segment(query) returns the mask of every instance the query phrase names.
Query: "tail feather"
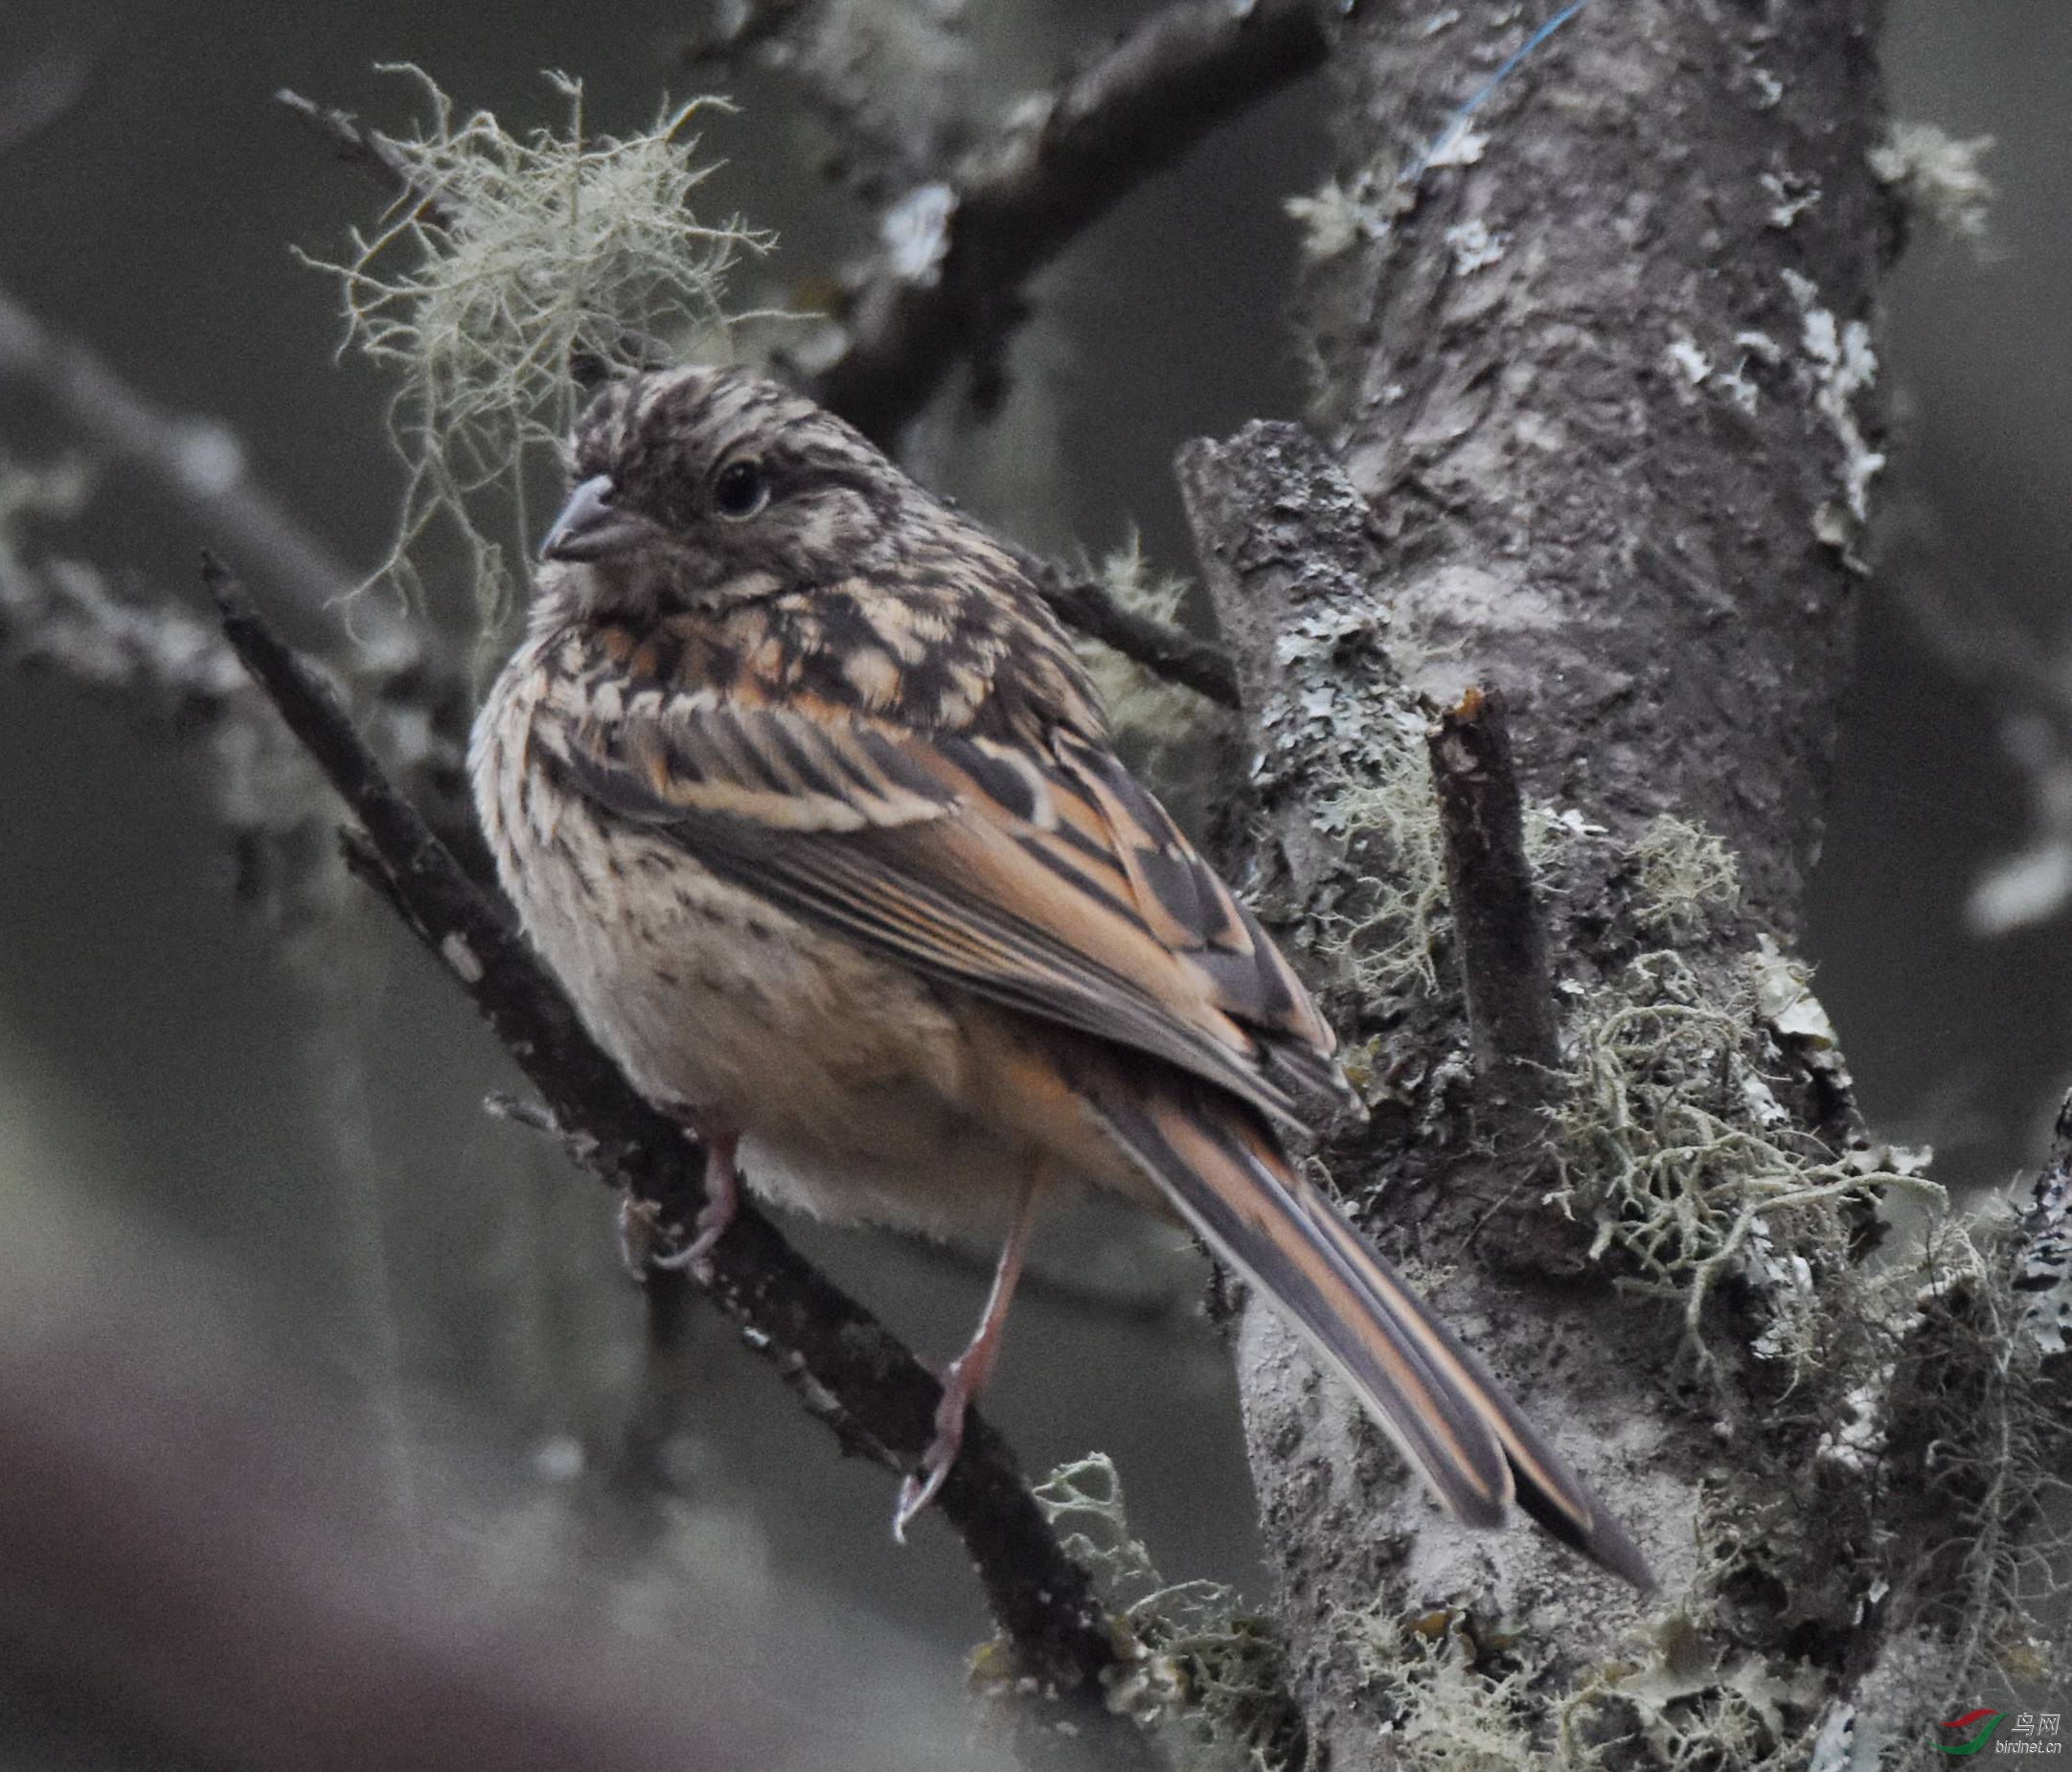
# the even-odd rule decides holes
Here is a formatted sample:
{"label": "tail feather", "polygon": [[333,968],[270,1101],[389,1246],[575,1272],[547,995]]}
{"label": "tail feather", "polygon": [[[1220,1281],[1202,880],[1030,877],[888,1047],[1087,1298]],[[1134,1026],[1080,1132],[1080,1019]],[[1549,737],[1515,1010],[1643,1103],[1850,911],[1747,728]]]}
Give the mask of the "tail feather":
{"label": "tail feather", "polygon": [[1348,1379],[1396,1443],[1456,1517],[1474,1527],[1501,1526],[1513,1500],[1549,1533],[1643,1589],[1654,1582],[1637,1548],[1476,1358],[1364,1241],[1331,1202],[1297,1172],[1256,1119],[1235,1103],[1207,1102],[1180,1089],[1150,1096],[1118,1087],[1096,1092],[1096,1106],[1111,1135],[1213,1249],[1271,1297],[1316,1350]]}

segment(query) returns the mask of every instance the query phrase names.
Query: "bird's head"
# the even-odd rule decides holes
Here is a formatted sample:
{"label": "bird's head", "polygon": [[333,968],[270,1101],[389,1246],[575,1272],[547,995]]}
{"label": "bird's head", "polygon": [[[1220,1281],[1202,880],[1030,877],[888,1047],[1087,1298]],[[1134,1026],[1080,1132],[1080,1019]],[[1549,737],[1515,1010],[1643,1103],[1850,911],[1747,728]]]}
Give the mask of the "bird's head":
{"label": "bird's head", "polygon": [[923,513],[939,526],[948,514],[854,428],[798,395],[741,370],[694,367],[650,374],[615,383],[597,396],[573,437],[573,492],[541,544],[543,595],[599,613],[659,614],[689,607],[717,609],[782,590],[808,589],[855,574],[895,568],[899,538]]}

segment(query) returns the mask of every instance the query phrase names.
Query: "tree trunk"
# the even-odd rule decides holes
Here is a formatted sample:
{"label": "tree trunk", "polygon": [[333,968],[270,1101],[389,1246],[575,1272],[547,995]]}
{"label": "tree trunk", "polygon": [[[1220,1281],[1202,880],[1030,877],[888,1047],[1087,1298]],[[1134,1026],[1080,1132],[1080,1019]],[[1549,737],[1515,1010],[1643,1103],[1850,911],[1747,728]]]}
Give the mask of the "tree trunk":
{"label": "tree trunk", "polygon": [[[1271,425],[1182,451],[1180,474],[1213,595],[1245,691],[1264,900],[1325,985],[1376,1117],[1324,1148],[1335,1187],[1515,1390],[1640,1540],[1664,1584],[1651,1600],[1630,1594],[1525,1529],[1483,1538],[1446,1523],[1336,1385],[1324,1383],[1268,1312],[1244,1309],[1235,1331],[1249,1443],[1301,1700],[1332,1772],[1405,1761],[1483,1727],[1519,1761],[1627,1734],[1664,1747],[1661,1706],[1611,1696],[1608,1657],[1660,1658],[1701,1710],[1773,1749],[1807,1732],[1875,1659],[1883,1559],[1854,1540],[1820,1456],[1871,1356],[1837,1315],[1868,1234],[1875,1185],[1758,1216],[1741,1194],[1711,1240],[1647,1223],[1646,1201],[1606,1193],[1603,1090],[1582,1082],[1619,1009],[1724,1014],[1717,1123],[1757,1132],[1811,1167],[1860,1138],[1837,1058],[1777,1005],[1791,981],[1757,939],[1797,929],[1848,662],[1875,419],[1864,410],[1875,279],[1897,244],[1897,218],[1864,158],[1882,126],[1875,7],[1638,4],[1586,10],[1518,67],[1424,168],[1423,149],[1528,27],[1485,36],[1465,13],[1362,8],[1340,54],[1342,170],[1319,203],[1306,322],[1315,359],[1315,433]],[[1573,1069],[1553,1079],[1471,1061],[1452,921],[1432,893],[1429,787],[1412,705],[1452,707],[1475,684],[1508,702]],[[1645,1102],[1702,1095],[1667,1046],[1660,1064],[1622,1047],[1612,1084],[1658,1155]],[[1711,834],[1739,863],[1739,902],[1721,894]],[[1809,1273],[1823,1311],[1772,1295]],[[1616,1300],[1615,1278],[1671,1298]]]}

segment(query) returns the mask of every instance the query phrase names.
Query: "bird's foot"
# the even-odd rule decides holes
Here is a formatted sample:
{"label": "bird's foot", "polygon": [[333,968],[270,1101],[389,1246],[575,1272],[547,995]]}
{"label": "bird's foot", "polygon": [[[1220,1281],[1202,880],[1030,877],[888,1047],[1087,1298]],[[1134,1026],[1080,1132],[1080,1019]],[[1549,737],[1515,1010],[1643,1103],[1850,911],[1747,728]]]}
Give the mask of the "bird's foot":
{"label": "bird's foot", "polygon": [[[941,1488],[962,1447],[967,1413],[984,1372],[973,1375],[969,1350],[951,1364],[945,1375],[943,1394],[934,1418],[935,1435],[915,1470],[904,1478],[899,1491],[892,1533],[896,1541],[904,1544],[908,1526],[933,1500]],[[989,1360],[976,1363],[990,1366]]]}
{"label": "bird's foot", "polygon": [[694,1234],[691,1241],[680,1248],[649,1256],[651,1266],[672,1272],[705,1266],[712,1251],[738,1215],[740,1201],[740,1178],[736,1159],[738,1136],[706,1139],[705,1200],[694,1220]]}
{"label": "bird's foot", "polygon": [[623,1264],[635,1280],[642,1280],[649,1270],[679,1271],[705,1264],[713,1249],[739,1214],[740,1179],[735,1156],[738,1137],[706,1139],[705,1199],[693,1221],[693,1238],[680,1247],[669,1247],[656,1204],[629,1193],[621,1198],[618,1220],[619,1248]]}

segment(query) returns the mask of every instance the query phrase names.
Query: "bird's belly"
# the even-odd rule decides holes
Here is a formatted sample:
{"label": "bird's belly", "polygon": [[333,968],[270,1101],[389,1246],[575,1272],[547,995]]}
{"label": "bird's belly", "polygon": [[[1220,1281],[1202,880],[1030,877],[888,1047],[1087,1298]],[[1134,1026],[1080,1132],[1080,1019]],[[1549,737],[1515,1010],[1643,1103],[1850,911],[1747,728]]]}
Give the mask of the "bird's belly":
{"label": "bird's belly", "polygon": [[501,869],[531,939],[570,994],[586,1026],[646,1097],[708,1132],[739,1131],[742,1176],[761,1194],[827,1218],[891,1223],[938,1233],[981,1231],[1005,1222],[1036,1154],[1026,1139],[994,1124],[978,1098],[965,1032],[936,994],[915,977],[791,917],[705,870],[679,846],[598,818],[581,801],[562,800],[543,821],[537,806],[504,805],[498,824],[520,840],[497,843]]}

